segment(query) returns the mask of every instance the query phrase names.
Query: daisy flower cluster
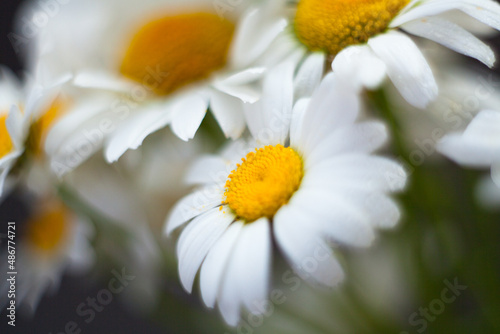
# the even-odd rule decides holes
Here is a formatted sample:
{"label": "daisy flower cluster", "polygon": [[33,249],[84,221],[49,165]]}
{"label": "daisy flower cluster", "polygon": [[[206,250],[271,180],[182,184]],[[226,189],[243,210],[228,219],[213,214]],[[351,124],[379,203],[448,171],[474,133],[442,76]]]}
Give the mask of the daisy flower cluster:
{"label": "daisy flower cluster", "polygon": [[[6,259],[15,255],[16,285],[2,278],[0,306],[12,323],[29,321],[58,289],[67,272],[79,279],[111,283],[96,296],[102,308],[114,293],[129,306],[129,311],[158,319],[175,332],[300,333],[423,332],[447,308],[437,330],[461,333],[480,323],[484,332],[499,326],[493,316],[500,302],[495,283],[498,276],[498,212],[500,205],[500,80],[495,71],[495,36],[500,27],[500,4],[493,0],[101,0],[46,1],[28,0],[20,7],[8,39],[24,63],[24,72],[14,73],[5,66],[0,67],[0,211],[4,223],[19,225],[14,250],[6,237],[1,243],[0,276],[13,271]],[[81,326],[94,321],[84,313],[78,302],[74,304]],[[458,325],[452,320],[462,313],[468,316]],[[464,303],[451,306],[451,294]],[[124,286],[117,290],[112,283],[117,280]],[[485,308],[481,315],[469,310]]]}

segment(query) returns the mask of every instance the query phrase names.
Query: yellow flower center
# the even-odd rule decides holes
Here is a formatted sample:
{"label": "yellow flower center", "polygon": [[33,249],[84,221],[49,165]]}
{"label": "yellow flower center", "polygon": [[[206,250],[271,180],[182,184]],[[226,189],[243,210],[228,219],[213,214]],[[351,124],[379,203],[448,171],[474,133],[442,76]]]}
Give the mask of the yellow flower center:
{"label": "yellow flower center", "polygon": [[351,45],[366,43],[369,38],[386,30],[392,19],[408,4],[410,0],[301,0],[298,5],[294,23],[296,34],[300,41],[312,51],[324,51],[331,55],[335,55],[343,49]]}
{"label": "yellow flower center", "polygon": [[226,64],[227,55],[234,31],[234,24],[213,14],[207,13],[194,13],[160,18],[146,24],[133,36],[125,55],[120,70],[123,75],[148,87],[158,95],[166,95],[187,84],[206,78],[212,73]]}
{"label": "yellow flower center", "polygon": [[12,141],[6,125],[6,121],[8,114],[6,113],[1,115],[0,116],[0,158],[2,158],[13,150],[13,143]]}
{"label": "yellow flower center", "polygon": [[291,148],[286,148],[280,145],[261,148],[247,154],[246,158],[242,158],[243,163],[237,165],[236,169],[231,172],[225,185],[225,199],[222,204],[228,204],[238,217],[247,222],[251,222],[263,217],[272,218],[282,205],[287,203],[300,184],[303,176],[303,163],[301,157]]}
{"label": "yellow flower center", "polygon": [[69,104],[68,100],[61,97],[57,97],[52,103],[44,114],[36,121],[31,125],[29,134],[28,143],[29,149],[33,151],[38,158],[42,155],[45,139],[49,131],[57,120],[62,116],[63,116],[68,109]]}
{"label": "yellow flower center", "polygon": [[41,212],[37,212],[27,223],[27,239],[31,245],[39,251],[47,253],[57,250],[61,245],[71,226],[70,223],[71,214],[67,208],[61,203],[52,203],[47,206],[45,206]]}

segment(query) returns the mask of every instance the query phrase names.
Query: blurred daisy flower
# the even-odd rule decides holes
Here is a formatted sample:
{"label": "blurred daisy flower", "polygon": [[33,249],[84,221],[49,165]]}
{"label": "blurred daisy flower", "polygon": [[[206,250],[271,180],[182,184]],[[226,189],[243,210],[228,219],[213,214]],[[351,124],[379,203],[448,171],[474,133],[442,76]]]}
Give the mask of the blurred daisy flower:
{"label": "blurred daisy flower", "polygon": [[54,121],[63,114],[67,102],[62,97],[58,97],[58,89],[62,83],[66,81],[68,77],[60,77],[58,82],[54,82],[49,86],[43,87],[31,79],[22,84],[18,81],[16,77],[6,69],[1,69],[0,75],[0,196],[4,188],[4,183],[11,170],[25,161],[19,157],[31,156],[40,158],[43,154],[43,144],[47,134]]}
{"label": "blurred daisy flower", "polygon": [[3,192],[4,184],[7,176],[14,165],[17,159],[24,152],[24,142],[27,132],[27,117],[18,109],[23,100],[22,91],[20,84],[14,76],[7,70],[2,68],[0,80],[0,197]]}
{"label": "blurred daisy flower", "polygon": [[[181,234],[177,246],[181,282],[186,290],[191,291],[196,274],[200,268],[200,282],[202,298],[208,307],[214,307],[216,302],[226,322],[231,325],[237,325],[243,305],[252,313],[260,313],[259,304],[267,300],[271,270],[272,244],[276,244],[297,274],[311,282],[334,286],[343,279],[343,272],[327,241],[339,246],[369,247],[374,238],[374,229],[393,227],[400,217],[399,207],[389,198],[389,193],[403,189],[407,177],[401,166],[389,159],[372,155],[373,151],[382,146],[388,137],[383,124],[374,121],[358,122],[359,102],[357,95],[332,74],[328,75],[310,100],[300,99],[292,110],[293,87],[291,78],[281,80],[293,65],[287,62],[273,69],[264,80],[264,95],[260,101],[247,107],[247,119],[253,138],[247,145],[241,140],[231,144],[220,156],[206,156],[195,163],[188,173],[188,182],[203,185],[198,190],[184,198],[174,207],[167,221],[166,230],[168,234],[188,222]],[[321,255],[317,268],[311,271],[307,266],[308,257]]]}
{"label": "blurred daisy flower", "polygon": [[471,167],[484,168],[491,168],[491,176],[496,185],[500,188],[500,111],[494,110],[483,110],[478,113],[467,127],[462,133],[453,133],[445,136],[438,145],[438,150],[459,164]]}
{"label": "blurred daisy flower", "polygon": [[[500,29],[500,4],[490,0],[459,0],[455,1],[441,0],[381,0],[365,2],[338,0],[299,0],[292,9],[281,0],[281,6],[274,6],[275,12],[274,20],[278,22],[286,18],[293,22],[276,40],[266,52],[281,57],[300,51],[304,56],[297,59],[297,83],[317,84],[319,76],[323,73],[325,62],[331,63],[333,71],[346,78],[346,83],[350,83],[358,87],[377,88],[387,75],[405,99],[414,106],[423,108],[438,95],[438,89],[431,68],[413,40],[404,32],[431,40],[462,54],[475,58],[490,67],[495,63],[495,56],[492,50],[480,40],[467,30],[447,19],[443,14],[458,10],[498,30]],[[265,32],[257,28],[261,22],[256,19],[254,27],[255,40],[268,38]]]}
{"label": "blurred daisy flower", "polygon": [[[30,312],[34,312],[41,298],[47,291],[54,293],[58,288],[63,273],[67,271],[78,273],[89,268],[93,264],[94,253],[89,241],[92,234],[92,228],[88,221],[81,217],[76,215],[58,199],[50,198],[38,198],[27,221],[23,223],[22,231],[16,231],[20,238],[16,250],[16,267],[18,274],[16,278],[16,304]],[[8,282],[3,279],[0,289],[3,294],[7,295]],[[7,274],[7,261],[2,266],[2,272]],[[8,301],[5,297],[1,304]]]}
{"label": "blurred daisy flower", "polygon": [[[245,31],[247,5],[243,3],[234,6],[222,16],[214,9],[213,1],[204,0],[142,1],[139,7],[135,1],[73,1],[61,8],[61,13],[53,18],[41,31],[35,47],[39,64],[48,72],[48,77],[55,76],[62,72],[71,71],[75,76],[72,84],[83,88],[116,93],[115,100],[101,106],[102,114],[90,113],[71,128],[76,135],[81,132],[81,124],[99,129],[99,123],[108,117],[106,111],[119,108],[129,109],[127,116],[114,123],[116,129],[106,135],[104,146],[105,156],[109,163],[115,161],[127,150],[137,148],[150,133],[170,124],[174,133],[182,140],[192,139],[209,109],[227,137],[238,138],[245,128],[243,104],[255,102],[259,98],[258,81],[266,70],[263,66],[256,66],[252,60],[248,66],[238,66],[233,60],[233,53],[243,54],[250,49],[250,43],[242,39],[241,31]],[[271,41],[258,44],[262,49]],[[269,32],[273,38],[280,30]],[[32,16],[36,17],[36,11],[31,10]]]}

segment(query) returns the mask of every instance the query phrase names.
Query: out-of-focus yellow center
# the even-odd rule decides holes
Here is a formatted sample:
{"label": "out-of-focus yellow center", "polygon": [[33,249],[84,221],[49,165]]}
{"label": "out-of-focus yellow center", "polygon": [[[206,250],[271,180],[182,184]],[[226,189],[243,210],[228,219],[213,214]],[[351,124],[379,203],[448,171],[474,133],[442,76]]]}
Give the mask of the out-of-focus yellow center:
{"label": "out-of-focus yellow center", "polygon": [[369,38],[386,30],[392,19],[408,4],[410,0],[301,0],[298,4],[294,25],[296,34],[300,41],[312,51],[324,51],[331,55],[335,55],[347,46],[365,43]]}
{"label": "out-of-focus yellow center", "polygon": [[120,68],[121,73],[125,76],[147,86],[158,95],[166,95],[183,86],[198,80],[206,78],[216,70],[221,68],[226,64],[227,56],[234,30],[234,24],[213,14],[207,13],[195,13],[166,17],[155,20],[146,24],[133,36]]}
{"label": "out-of-focus yellow center", "polygon": [[14,146],[9,133],[7,129],[6,122],[6,121],[8,114],[6,113],[1,115],[0,116],[0,159],[12,151],[13,147]]}
{"label": "out-of-focus yellow center", "polygon": [[226,183],[223,204],[227,204],[234,211],[238,218],[251,222],[263,217],[272,218],[282,205],[287,203],[300,184],[303,176],[303,163],[301,157],[291,148],[286,148],[280,145],[261,148],[247,154],[246,158],[242,158],[242,164],[238,164],[236,169],[231,172]]}
{"label": "out-of-focus yellow center", "polygon": [[66,99],[62,97],[57,97],[51,104],[48,109],[44,112],[42,116],[31,125],[29,135],[28,143],[29,149],[33,151],[36,156],[41,156],[46,136],[54,124],[67,110],[70,102]]}
{"label": "out-of-focus yellow center", "polygon": [[71,226],[71,212],[61,203],[51,203],[35,214],[27,223],[27,239],[31,245],[39,251],[50,252],[57,250],[61,245]]}

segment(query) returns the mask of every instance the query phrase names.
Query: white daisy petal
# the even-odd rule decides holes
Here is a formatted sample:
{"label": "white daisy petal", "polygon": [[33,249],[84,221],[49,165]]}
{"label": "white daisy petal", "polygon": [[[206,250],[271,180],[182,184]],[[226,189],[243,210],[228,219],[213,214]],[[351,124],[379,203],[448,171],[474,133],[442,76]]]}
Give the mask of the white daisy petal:
{"label": "white daisy petal", "polygon": [[344,276],[343,271],[330,248],[315,234],[311,232],[310,223],[314,216],[292,205],[288,205],[281,208],[274,218],[274,234],[277,244],[292,267],[302,278],[313,283],[317,282],[324,285],[333,287],[343,280]]}
{"label": "white daisy petal", "polygon": [[359,112],[359,98],[355,90],[345,86],[342,81],[333,74],[329,74],[324,78],[322,83],[313,96],[305,114],[300,138],[296,140],[298,147],[301,152],[308,152],[314,147],[328,134],[340,127],[353,123],[357,117]]}
{"label": "white daisy petal", "polygon": [[[231,51],[231,57],[233,65],[239,67],[243,67],[255,61],[256,58],[262,54],[273,41],[287,26],[287,22],[284,18],[280,19],[276,19],[271,10],[266,6],[262,6],[248,12],[241,20],[241,22],[236,32]],[[270,2],[269,6],[273,6]]]}
{"label": "white daisy petal", "polygon": [[427,1],[420,4],[409,10],[397,17],[391,22],[390,27],[393,28],[403,25],[405,23],[418,19],[429,16],[437,15],[455,9],[460,10],[482,22],[500,31],[500,6],[499,4],[489,0],[436,0],[434,1]]}
{"label": "white daisy petal", "polygon": [[227,266],[227,263],[237,239],[243,227],[243,223],[240,221],[232,223],[213,247],[212,247],[202,265],[200,273],[200,284],[201,294],[205,305],[211,308],[215,307],[216,298],[221,286],[224,271]]}
{"label": "white daisy petal", "polygon": [[326,160],[306,170],[302,183],[305,186],[315,186],[328,185],[334,189],[343,185],[368,189],[377,189],[382,192],[391,191],[399,191],[403,189],[406,183],[406,173],[401,165],[386,158],[359,154],[347,154]]}
{"label": "white daisy petal", "polygon": [[223,93],[239,99],[245,103],[253,103],[258,100],[260,96],[260,92],[255,88],[249,85],[235,86],[225,85],[221,83],[217,83],[219,84],[214,84],[214,87]]}
{"label": "white daisy petal", "polygon": [[466,140],[461,134],[451,134],[444,137],[437,146],[438,151],[444,154],[451,159],[460,164],[473,167],[488,167],[496,160],[500,147],[499,143],[491,143],[491,145],[485,145],[479,142],[471,141]]}
{"label": "white daisy petal", "polygon": [[431,70],[427,62],[419,49],[411,39],[400,32],[394,31],[389,32],[370,39],[367,43],[373,50],[385,63],[387,67],[387,73],[396,87],[405,99],[411,104],[419,108],[425,108],[430,101],[434,100],[437,96],[438,88]]}
{"label": "white daisy petal", "polygon": [[131,117],[115,131],[112,137],[105,143],[104,152],[106,160],[109,163],[116,162],[128,149],[137,149],[148,135],[164,127],[170,121],[170,115],[161,110],[155,110],[158,108],[154,108],[151,110],[142,110]]}
{"label": "white daisy petal", "polygon": [[311,219],[310,224],[315,227],[324,235],[338,242],[348,245],[359,247],[366,247],[370,245],[374,238],[374,233],[373,229],[369,224],[368,217],[360,212],[359,208],[350,203],[339,194],[331,190],[325,190],[324,187],[301,187],[294,195],[290,201],[290,205],[296,206],[307,212],[316,219]]}
{"label": "white daisy petal", "polygon": [[307,158],[306,162],[308,166],[312,166],[317,162],[337,154],[358,152],[363,153],[370,153],[379,148],[385,143],[388,137],[388,133],[385,124],[381,122],[373,122],[356,123],[351,126],[342,128],[334,131],[329,135],[309,152],[304,154]]}
{"label": "white daisy petal", "polygon": [[262,218],[244,226],[235,245],[227,266],[224,284],[219,297],[219,306],[225,320],[231,325],[237,325],[234,321],[238,316],[234,310],[228,310],[230,304],[234,307],[234,303],[243,304],[253,313],[261,313],[259,306],[267,300],[267,294],[269,286],[271,253],[271,240],[270,223],[267,218]]}
{"label": "white daisy petal", "polygon": [[218,306],[223,318],[227,324],[234,327],[238,324],[240,315],[241,301],[239,294],[239,285],[237,281],[233,280],[225,279],[222,283],[221,290],[218,296]]}
{"label": "white daisy petal", "polygon": [[245,120],[243,112],[243,108],[238,100],[235,98],[223,93],[214,91],[211,95],[210,102],[210,108],[217,121],[226,137],[234,139],[240,137],[245,128]]}
{"label": "white daisy petal", "polygon": [[142,87],[137,84],[131,81],[126,80],[122,77],[117,75],[112,75],[106,72],[91,71],[85,72],[82,71],[76,75],[73,79],[73,84],[80,87],[97,89],[101,89],[118,92],[129,93],[137,87]]}
{"label": "white daisy petal", "polygon": [[491,143],[500,143],[500,111],[492,110],[483,110],[478,113],[467,127],[463,135],[467,138],[476,139],[480,138],[486,142]]}
{"label": "white daisy petal", "polygon": [[303,63],[300,67],[298,72],[294,79],[295,93],[295,99],[299,99],[303,97],[310,97],[316,87],[318,87],[323,76],[324,71],[325,59],[326,55],[322,52],[318,52],[316,53],[312,53],[305,59]]}
{"label": "white daisy petal", "polygon": [[254,67],[252,68],[246,69],[240,72],[232,74],[223,78],[216,79],[213,83],[213,87],[222,92],[239,99],[245,103],[255,103],[259,98],[261,93],[251,85],[256,81],[261,79],[267,69],[263,67]]}
{"label": "white daisy petal", "polygon": [[244,70],[219,79],[214,82],[214,85],[238,85],[236,86],[248,84],[256,81],[262,78],[266,71],[266,67],[251,67]]}
{"label": "white daisy petal", "polygon": [[438,144],[436,149],[458,163],[470,166],[483,167],[487,167],[496,161],[500,161],[500,134],[498,130],[500,127],[500,112],[492,110],[483,110],[475,116],[471,123],[470,123],[462,135],[457,133],[446,135]]}
{"label": "white daisy petal", "polygon": [[248,127],[252,135],[260,145],[264,145],[284,143],[288,135],[293,105],[293,75],[294,67],[291,61],[281,63],[267,73],[263,81],[263,97],[257,102],[250,105],[244,105],[244,112]]}
{"label": "white daisy petal", "polygon": [[455,24],[445,20],[435,17],[427,17],[422,19],[412,21],[404,24],[402,28],[406,31],[415,35],[429,39],[441,44],[455,51],[470,57],[475,58],[492,68],[496,60],[492,49],[466,30]]}
{"label": "white daisy petal", "polygon": [[20,110],[16,105],[12,105],[9,113],[5,121],[5,125],[7,128],[10,137],[16,149],[19,149],[23,147],[25,138],[24,139],[24,134],[25,118]]}
{"label": "white daisy petal", "polygon": [[366,87],[369,89],[375,89],[380,86],[386,76],[386,66],[373,52],[367,45],[354,45],[344,49],[336,55],[332,63],[332,69],[335,74],[345,79],[345,82],[353,86],[358,89],[362,87]]}
{"label": "white daisy petal", "polygon": [[[336,193],[341,194],[342,198],[352,206],[358,208],[359,212],[364,214],[372,226],[380,228],[393,228],[399,220],[401,215],[400,210],[396,203],[385,194],[374,191],[368,188],[366,189],[346,186],[348,187],[339,187],[335,189]],[[331,186],[324,184],[326,185],[318,185],[313,188],[321,189],[323,192],[331,191]]]}
{"label": "white daisy petal", "polygon": [[196,161],[195,161],[188,171],[186,175],[186,181],[190,184],[218,184],[226,182],[227,177],[232,169],[232,162],[222,158],[218,156],[210,155],[199,157]]}
{"label": "white daisy petal", "polygon": [[272,248],[270,222],[267,218],[262,218],[254,222],[243,227],[242,233],[234,250],[233,260],[237,263],[240,269],[236,271],[240,283],[242,300],[244,304],[250,312],[258,314],[263,312],[260,308],[263,302],[267,301],[267,294],[269,289],[271,265],[271,250]]}
{"label": "white daisy petal", "polygon": [[[293,106],[293,80],[294,64],[291,62],[284,62],[270,70],[263,83],[262,110],[266,110],[263,114],[264,124],[264,131],[258,134],[263,138],[256,137],[256,139],[261,141],[266,144],[283,144],[288,136]],[[269,134],[272,138],[265,138]]]}
{"label": "white daisy petal", "polygon": [[201,94],[192,93],[194,94],[187,94],[181,98],[172,106],[173,110],[171,127],[173,132],[182,140],[187,141],[193,138],[207,112],[209,102],[207,98]]}
{"label": "white daisy petal", "polygon": [[179,261],[179,273],[182,285],[190,294],[194,279],[203,260],[211,248],[217,241],[227,228],[230,223],[234,221],[234,216],[229,212],[224,212],[217,207],[196,218],[183,230],[177,245],[177,253]]}
{"label": "white daisy petal", "polygon": [[178,227],[189,220],[206,212],[209,210],[221,205],[224,193],[223,188],[216,186],[211,186],[202,188],[189,195],[188,195],[183,198],[175,205],[167,219],[165,233],[169,234]]}
{"label": "white daisy petal", "polygon": [[310,98],[302,98],[295,103],[292,113],[292,118],[290,126],[290,147],[297,147],[298,143],[297,142],[301,136],[303,123],[304,123],[304,117],[310,102]]}

